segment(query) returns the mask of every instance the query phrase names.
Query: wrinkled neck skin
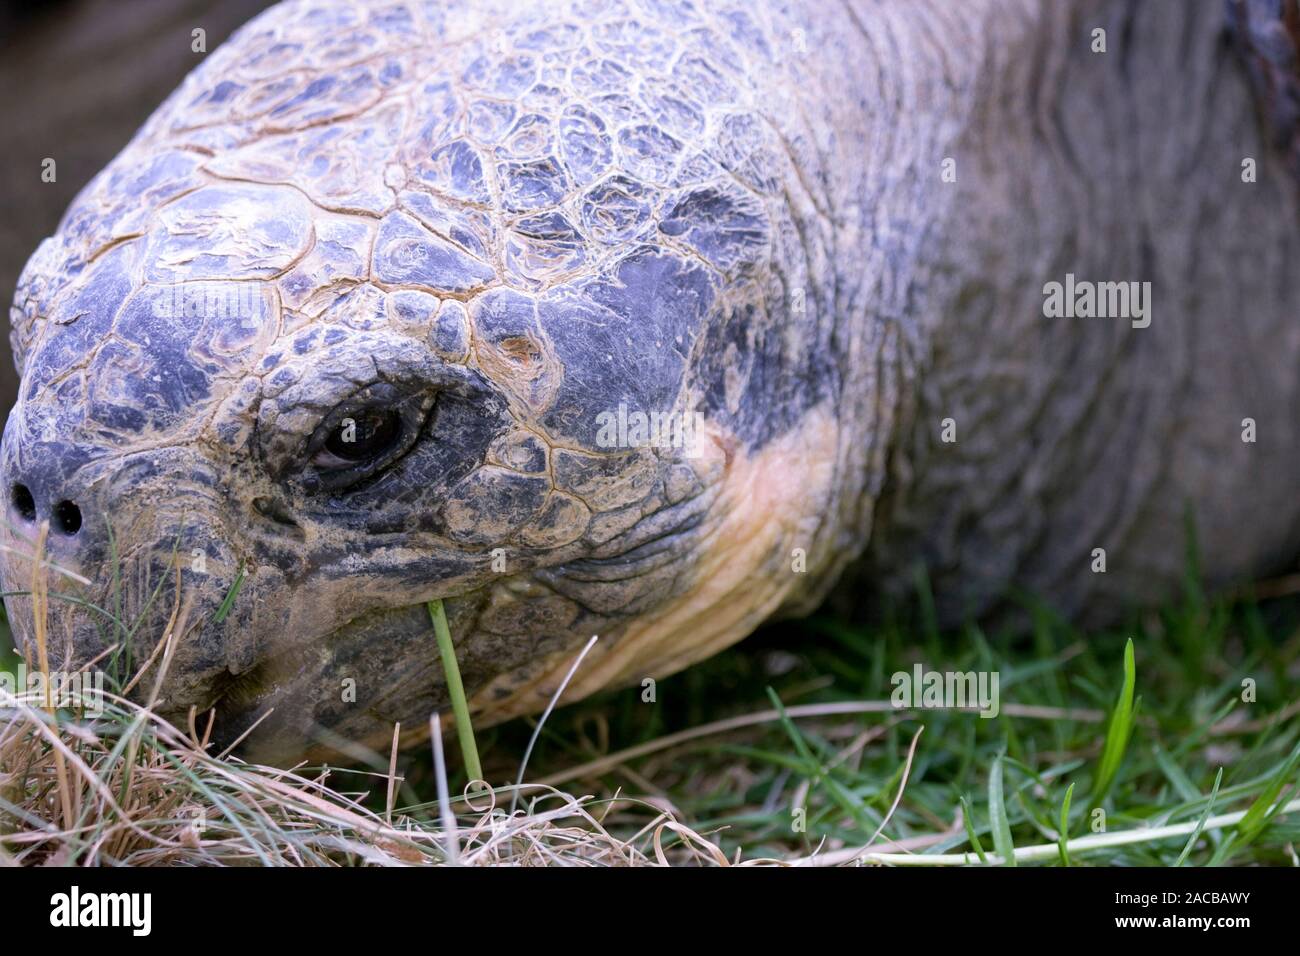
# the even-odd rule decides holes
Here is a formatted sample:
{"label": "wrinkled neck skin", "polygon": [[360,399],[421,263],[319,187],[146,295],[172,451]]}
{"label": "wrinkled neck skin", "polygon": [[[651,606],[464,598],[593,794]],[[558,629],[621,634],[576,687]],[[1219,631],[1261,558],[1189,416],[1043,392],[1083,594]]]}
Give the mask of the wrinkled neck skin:
{"label": "wrinkled neck skin", "polygon": [[[1211,585],[1235,584],[1287,567],[1300,549],[1298,392],[1300,288],[1287,274],[1298,253],[1296,183],[1272,144],[1227,31],[1221,3],[1085,1],[849,4],[868,51],[861,73],[868,115],[878,116],[866,155],[866,260],[883,264],[865,275],[879,286],[860,290],[865,309],[900,330],[899,375],[887,476],[876,509],[869,550],[847,583],[872,595],[910,593],[918,564],[927,567],[941,620],[951,624],[1000,611],[1009,588],[1018,589],[1081,621],[1102,622],[1177,594],[1186,570],[1189,525],[1194,529],[1201,570]],[[1151,283],[1146,317],[1045,317],[1045,284],[1076,280]],[[955,183],[940,179],[940,162],[954,158]],[[1247,417],[1265,438],[1242,442]],[[1254,160],[1257,181],[1243,183],[1244,159]],[[1105,30],[1106,53],[1092,51],[1096,28]],[[1097,548],[1105,551],[1106,573],[1096,573]]]}

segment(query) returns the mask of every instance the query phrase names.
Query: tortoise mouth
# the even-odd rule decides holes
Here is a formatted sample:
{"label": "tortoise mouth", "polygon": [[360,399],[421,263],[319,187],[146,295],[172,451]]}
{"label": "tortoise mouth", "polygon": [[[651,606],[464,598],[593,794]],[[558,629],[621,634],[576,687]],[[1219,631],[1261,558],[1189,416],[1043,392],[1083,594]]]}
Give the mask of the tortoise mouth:
{"label": "tortoise mouth", "polygon": [[[362,742],[392,736],[393,725],[422,726],[432,712],[446,705],[445,680],[427,607],[424,603],[373,611],[355,616],[319,638],[274,649],[239,673],[227,669],[212,680],[209,706],[216,711],[211,739],[215,753],[231,748],[244,759],[283,765],[309,754],[363,761],[373,756]],[[449,603],[463,598],[447,597]]]}
{"label": "tortoise mouth", "polygon": [[218,675],[214,680],[211,709],[232,715],[243,715],[262,712],[276,691],[271,679],[275,662],[268,660],[257,664],[248,670],[237,674],[228,670]]}

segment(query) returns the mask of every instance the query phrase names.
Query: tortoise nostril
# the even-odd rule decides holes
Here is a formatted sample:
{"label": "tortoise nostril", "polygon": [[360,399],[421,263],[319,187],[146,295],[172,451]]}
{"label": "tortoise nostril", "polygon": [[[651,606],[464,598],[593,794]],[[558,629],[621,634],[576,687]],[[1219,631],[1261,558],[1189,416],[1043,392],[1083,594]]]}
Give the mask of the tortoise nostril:
{"label": "tortoise nostril", "polygon": [[279,524],[296,528],[298,527],[287,505],[281,501],[265,497],[258,497],[253,500],[252,505],[259,514]]}
{"label": "tortoise nostril", "polygon": [[12,486],[11,499],[13,506],[25,521],[34,521],[36,514],[35,502],[30,490],[23,483],[17,483]]}
{"label": "tortoise nostril", "polygon": [[59,531],[67,535],[74,535],[80,530],[82,523],[82,517],[78,506],[70,501],[65,500],[58,503],[55,507],[53,516],[55,524]]}

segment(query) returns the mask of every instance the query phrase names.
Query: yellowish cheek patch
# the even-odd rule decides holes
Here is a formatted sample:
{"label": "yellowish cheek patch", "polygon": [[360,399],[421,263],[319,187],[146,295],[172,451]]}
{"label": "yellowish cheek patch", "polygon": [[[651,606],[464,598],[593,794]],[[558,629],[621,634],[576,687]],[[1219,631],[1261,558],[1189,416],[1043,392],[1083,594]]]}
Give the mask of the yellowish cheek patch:
{"label": "yellowish cheek patch", "polygon": [[[778,609],[805,577],[793,569],[792,549],[813,550],[815,530],[829,510],[839,430],[829,409],[812,409],[802,425],[751,456],[737,449],[725,467],[720,492],[712,507],[712,530],[699,553],[692,587],[665,606],[625,627],[620,634],[601,635],[562,697],[570,703],[604,688],[649,678],[661,679],[742,639]],[[574,647],[545,658],[533,679],[516,685],[517,675],[503,674],[475,694],[470,703],[476,719],[490,724],[541,710],[561,683],[586,635],[575,635]],[[704,474],[726,458],[723,448],[740,446],[711,430],[706,456],[696,466]],[[499,687],[511,692],[500,700],[492,700]]]}

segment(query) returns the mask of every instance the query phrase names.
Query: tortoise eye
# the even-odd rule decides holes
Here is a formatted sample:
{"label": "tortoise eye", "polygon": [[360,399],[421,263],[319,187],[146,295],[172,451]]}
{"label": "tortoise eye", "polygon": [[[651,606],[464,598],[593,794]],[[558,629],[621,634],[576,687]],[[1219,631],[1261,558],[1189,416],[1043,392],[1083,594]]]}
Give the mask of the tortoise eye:
{"label": "tortoise eye", "polygon": [[380,472],[408,451],[418,439],[423,424],[435,401],[434,393],[427,391],[405,392],[385,382],[369,386],[338,405],[320,424],[308,443],[305,458],[309,466],[299,478],[309,491],[341,490]]}
{"label": "tortoise eye", "polygon": [[323,446],[329,453],[346,462],[363,462],[381,455],[393,446],[402,434],[402,419],[396,408],[371,407],[358,410],[354,415],[343,419],[330,433]]}

